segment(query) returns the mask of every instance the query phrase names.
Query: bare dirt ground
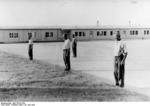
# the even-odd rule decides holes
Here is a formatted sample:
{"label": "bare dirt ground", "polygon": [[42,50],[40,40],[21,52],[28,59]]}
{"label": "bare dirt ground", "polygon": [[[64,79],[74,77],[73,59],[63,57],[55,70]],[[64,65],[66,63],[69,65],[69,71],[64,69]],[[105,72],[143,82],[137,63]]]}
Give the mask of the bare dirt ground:
{"label": "bare dirt ground", "polygon": [[132,90],[124,89],[114,86],[113,84],[106,80],[102,78],[87,74],[82,71],[78,70],[71,70],[73,71],[68,73],[64,72],[64,67],[62,67],[58,65],[53,65],[49,63],[38,60],[30,61],[28,59],[21,56],[14,55],[4,52],[0,51],[0,72],[1,76],[0,83],[0,101],[149,101],[150,99],[149,97],[141,94],[139,94]]}

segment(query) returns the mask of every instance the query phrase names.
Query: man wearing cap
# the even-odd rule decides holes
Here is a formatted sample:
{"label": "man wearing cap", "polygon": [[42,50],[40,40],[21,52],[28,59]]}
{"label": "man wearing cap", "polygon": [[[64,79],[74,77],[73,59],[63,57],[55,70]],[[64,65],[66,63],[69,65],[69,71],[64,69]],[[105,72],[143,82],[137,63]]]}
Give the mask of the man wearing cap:
{"label": "man wearing cap", "polygon": [[64,40],[63,51],[63,57],[65,65],[66,66],[65,71],[70,71],[71,67],[70,62],[70,44],[71,46],[70,40],[68,34],[64,34],[64,38],[65,42]]}
{"label": "man wearing cap", "polygon": [[125,61],[128,53],[127,52],[126,46],[125,42],[121,41],[121,38],[119,30],[116,35],[116,38],[114,39],[116,39],[114,51],[114,74],[116,85],[117,86],[124,87],[124,81],[125,67]]}

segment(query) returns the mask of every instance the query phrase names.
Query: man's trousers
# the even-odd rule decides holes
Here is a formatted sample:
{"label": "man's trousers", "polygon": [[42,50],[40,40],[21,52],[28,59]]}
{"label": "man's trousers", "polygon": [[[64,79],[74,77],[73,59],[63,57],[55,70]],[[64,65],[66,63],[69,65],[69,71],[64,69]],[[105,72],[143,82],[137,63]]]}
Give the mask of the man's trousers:
{"label": "man's trousers", "polygon": [[63,57],[66,68],[65,70],[69,71],[71,69],[70,58],[70,49],[66,49],[64,50],[63,51]]}
{"label": "man's trousers", "polygon": [[114,62],[114,69],[115,67],[114,71],[114,75],[116,83],[116,85],[119,85],[119,80],[121,82],[120,86],[123,87],[124,87],[124,83],[125,69],[125,63],[121,64],[122,58],[123,60],[123,55],[119,57],[115,57]]}
{"label": "man's trousers", "polygon": [[73,53],[73,57],[77,57],[77,48],[78,47],[74,46],[72,48]]}
{"label": "man's trousers", "polygon": [[29,45],[28,56],[29,54],[29,59],[32,60],[33,60],[33,46],[31,45]]}

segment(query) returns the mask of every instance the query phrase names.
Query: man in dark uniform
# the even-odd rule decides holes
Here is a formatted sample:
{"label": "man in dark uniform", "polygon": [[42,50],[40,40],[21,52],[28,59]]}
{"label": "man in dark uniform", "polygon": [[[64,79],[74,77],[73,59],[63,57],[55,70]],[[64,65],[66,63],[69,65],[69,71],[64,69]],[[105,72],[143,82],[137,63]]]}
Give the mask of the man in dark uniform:
{"label": "man in dark uniform", "polygon": [[77,39],[76,39],[74,34],[73,33],[72,45],[73,57],[77,57]]}
{"label": "man in dark uniform", "polygon": [[32,36],[29,36],[28,49],[28,53],[30,61],[31,60],[33,60],[33,43]]}

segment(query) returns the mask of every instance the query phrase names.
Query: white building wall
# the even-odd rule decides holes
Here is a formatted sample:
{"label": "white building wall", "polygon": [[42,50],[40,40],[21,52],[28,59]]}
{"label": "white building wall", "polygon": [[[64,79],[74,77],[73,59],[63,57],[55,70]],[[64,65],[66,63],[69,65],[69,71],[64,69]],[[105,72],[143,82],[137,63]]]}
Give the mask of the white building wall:
{"label": "white building wall", "polygon": [[4,42],[4,31],[2,30],[0,30],[0,43],[3,42]]}
{"label": "white building wall", "polygon": [[[75,32],[84,32],[85,36],[76,36],[78,40],[113,40],[115,36],[116,31],[120,31],[122,39],[150,39],[150,28],[127,28],[121,29],[113,28],[107,29],[107,28],[105,29],[69,29],[71,30],[71,34],[75,34]],[[28,40],[28,33],[34,33],[34,41],[63,41],[63,39],[62,30],[60,29],[0,29],[0,42],[11,42],[9,43],[18,42],[27,42]],[[53,37],[45,37],[45,33],[48,32],[53,32]],[[10,37],[10,33],[17,33],[19,37],[13,38]],[[97,36],[97,31],[101,32],[102,31],[106,31],[106,35],[101,35]],[[131,36],[130,31],[138,31],[138,35],[132,35]],[[149,33],[148,34],[144,34],[144,31],[149,31]],[[110,35],[110,31],[113,31],[113,35]],[[92,35],[91,33],[92,31]]]}
{"label": "white building wall", "polygon": [[[1,30],[1,31],[3,35],[2,35],[2,42],[10,42],[11,43],[11,42],[23,42],[27,40],[24,38],[24,30],[15,30],[13,29],[12,31],[10,28],[9,30]],[[16,35],[17,37],[15,37]],[[17,34],[17,35],[16,34]]]}
{"label": "white building wall", "polygon": [[[32,33],[33,37],[33,40],[36,41],[57,41],[57,39],[58,35],[57,34],[62,34],[60,32],[58,33],[57,30],[58,29],[17,29],[19,30],[15,29],[2,29],[4,30],[0,30],[0,42],[9,42],[7,43],[16,42],[27,42],[28,40],[28,35],[29,37],[28,33]],[[53,33],[53,37],[45,37],[45,34],[46,32]],[[12,34],[17,33],[18,35],[18,37],[9,37],[11,36],[10,33],[14,33]]]}
{"label": "white building wall", "polygon": [[63,41],[64,40],[63,36],[62,31],[61,29],[57,29],[57,41]]}

